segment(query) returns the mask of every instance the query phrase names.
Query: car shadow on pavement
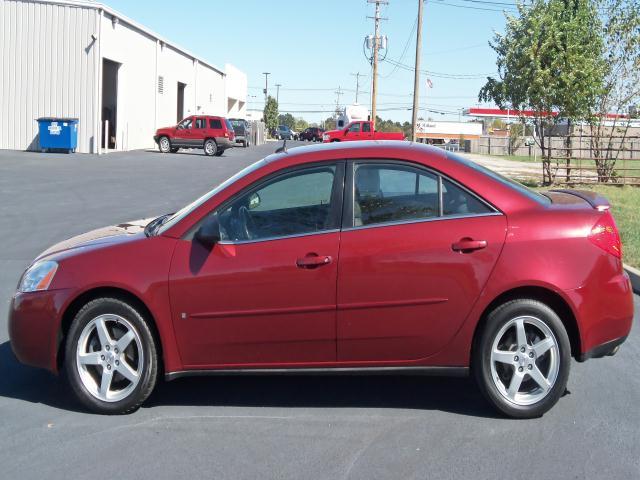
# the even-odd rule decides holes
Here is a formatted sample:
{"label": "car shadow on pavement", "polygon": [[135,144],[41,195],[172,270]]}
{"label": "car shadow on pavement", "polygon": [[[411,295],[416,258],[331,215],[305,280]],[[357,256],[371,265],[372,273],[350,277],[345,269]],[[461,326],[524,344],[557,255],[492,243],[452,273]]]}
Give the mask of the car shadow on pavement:
{"label": "car shadow on pavement", "polygon": [[[487,404],[471,379],[409,375],[253,375],[249,376],[220,376],[183,378],[168,382],[160,381],[143,408],[170,406],[222,406],[247,407],[326,408],[375,408],[437,410],[463,415],[493,418],[497,416],[494,410]],[[72,411],[85,411],[73,397],[64,380],[46,371],[21,365],[12,353],[9,341],[0,345],[0,397],[12,398]]]}
{"label": "car shadow on pavement", "polygon": [[11,398],[34,403],[41,403],[56,408],[73,411],[83,411],[81,405],[75,399],[62,378],[58,377],[47,371],[23,365],[18,362],[13,353],[9,341],[0,344],[0,397]]}

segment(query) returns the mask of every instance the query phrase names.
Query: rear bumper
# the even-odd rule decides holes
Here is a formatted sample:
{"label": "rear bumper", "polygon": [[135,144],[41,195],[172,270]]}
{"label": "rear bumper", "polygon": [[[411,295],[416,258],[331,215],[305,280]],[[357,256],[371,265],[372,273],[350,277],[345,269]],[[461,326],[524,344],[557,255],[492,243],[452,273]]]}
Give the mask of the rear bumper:
{"label": "rear bumper", "polygon": [[614,353],[617,347],[624,342],[631,330],[634,313],[633,294],[629,278],[625,272],[615,276],[605,283],[597,283],[593,282],[581,288],[565,292],[576,309],[576,314],[580,335],[580,353],[577,360],[582,361],[591,358],[599,358]]}
{"label": "rear bumper", "polygon": [[226,149],[231,148],[235,146],[235,141],[233,141],[226,137],[215,137],[216,142],[219,149]]}
{"label": "rear bumper", "polygon": [[581,354],[577,359],[579,362],[583,362],[589,359],[596,358],[601,358],[607,356],[611,356],[616,354],[620,346],[627,338],[626,334],[625,336],[615,339],[600,345],[588,351]]}

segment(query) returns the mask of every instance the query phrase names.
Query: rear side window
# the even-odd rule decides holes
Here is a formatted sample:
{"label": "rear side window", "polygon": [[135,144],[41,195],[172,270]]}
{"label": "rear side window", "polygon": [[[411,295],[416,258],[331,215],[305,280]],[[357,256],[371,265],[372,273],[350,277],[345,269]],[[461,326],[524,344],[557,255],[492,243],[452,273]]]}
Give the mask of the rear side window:
{"label": "rear side window", "polygon": [[370,127],[370,123],[367,122],[362,124],[362,131],[365,132],[370,132],[371,126]]}
{"label": "rear side window", "polygon": [[418,168],[396,164],[371,164],[356,165],[354,175],[353,226],[363,226],[402,221],[417,221],[431,218],[461,215],[473,215],[492,214],[494,210],[473,194],[451,181],[437,174]]}
{"label": "rear side window", "polygon": [[195,128],[198,129],[202,129],[206,128],[206,120],[203,118],[197,118],[195,124]]}
{"label": "rear side window", "polygon": [[222,129],[222,124],[220,119],[210,119],[209,122],[209,127],[212,129]]}
{"label": "rear side window", "polygon": [[354,179],[354,226],[360,226],[397,221],[426,219],[439,216],[438,179],[436,175],[409,167],[376,165],[361,165],[356,168]]}
{"label": "rear side window", "polygon": [[492,211],[488,206],[480,201],[468,192],[446,179],[442,179],[442,193],[443,215],[457,215],[480,214],[491,213]]}

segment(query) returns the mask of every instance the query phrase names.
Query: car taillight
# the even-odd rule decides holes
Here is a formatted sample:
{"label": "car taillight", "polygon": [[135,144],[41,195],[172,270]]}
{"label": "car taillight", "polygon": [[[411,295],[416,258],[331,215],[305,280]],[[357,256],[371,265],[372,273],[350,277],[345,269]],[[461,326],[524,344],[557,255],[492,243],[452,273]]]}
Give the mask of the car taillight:
{"label": "car taillight", "polygon": [[588,238],[592,243],[612,255],[620,259],[622,255],[622,246],[620,236],[613,217],[609,211],[606,211],[592,228]]}

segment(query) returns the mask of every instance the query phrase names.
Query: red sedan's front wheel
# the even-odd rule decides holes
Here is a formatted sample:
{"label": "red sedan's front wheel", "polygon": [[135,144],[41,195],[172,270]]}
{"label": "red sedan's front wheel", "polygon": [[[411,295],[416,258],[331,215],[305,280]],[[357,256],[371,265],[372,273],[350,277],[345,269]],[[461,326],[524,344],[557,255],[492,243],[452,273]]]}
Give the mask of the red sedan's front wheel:
{"label": "red sedan's front wheel", "polygon": [[478,385],[487,399],[498,409],[509,416],[517,418],[531,418],[541,416],[555,404],[565,391],[569,373],[571,356],[569,339],[565,328],[560,318],[549,306],[536,300],[528,299],[517,299],[499,306],[490,313],[474,349],[473,367]]}
{"label": "red sedan's front wheel", "polygon": [[153,336],[143,316],[129,304],[114,298],[99,298],[88,303],[80,310],[73,321],[68,334],[65,349],[65,373],[71,387],[77,397],[87,408],[98,413],[111,414],[129,413],[139,407],[150,394],[155,385],[158,369],[158,357]]}

